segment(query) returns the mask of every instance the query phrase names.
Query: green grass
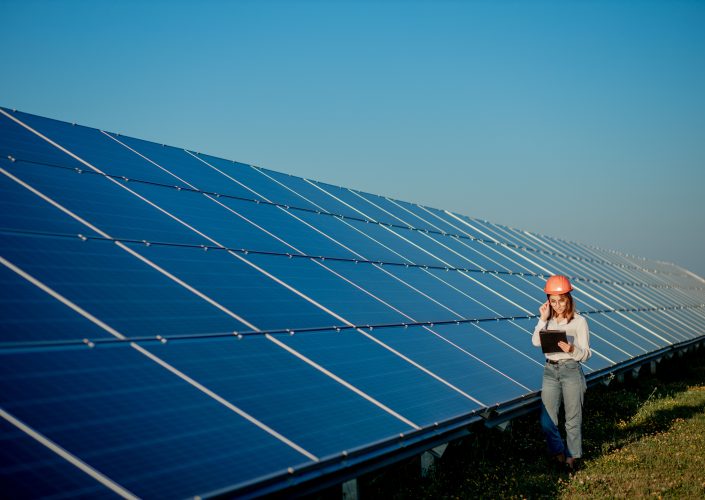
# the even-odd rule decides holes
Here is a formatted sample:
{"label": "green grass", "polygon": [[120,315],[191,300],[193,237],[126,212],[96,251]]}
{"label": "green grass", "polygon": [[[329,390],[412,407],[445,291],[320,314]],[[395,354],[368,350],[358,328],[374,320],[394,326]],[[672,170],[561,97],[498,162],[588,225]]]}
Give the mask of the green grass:
{"label": "green grass", "polygon": [[701,351],[660,363],[654,377],[644,368],[639,379],[591,387],[586,394],[583,429],[584,463],[578,473],[568,474],[552,467],[535,413],[515,419],[508,430],[488,429],[478,426],[469,437],[451,444],[428,478],[419,478],[419,459],[410,460],[360,479],[360,498],[443,498],[450,499],[483,498],[622,498],[645,497],[668,498],[705,498],[705,352]]}
{"label": "green grass", "polygon": [[688,386],[677,383],[664,387],[655,387],[650,395],[629,418],[617,420],[613,427],[614,437],[603,442],[601,451],[578,473],[567,482],[561,493],[564,498],[587,497],[643,497],[648,496],[678,498],[705,498],[705,380],[701,379]]}

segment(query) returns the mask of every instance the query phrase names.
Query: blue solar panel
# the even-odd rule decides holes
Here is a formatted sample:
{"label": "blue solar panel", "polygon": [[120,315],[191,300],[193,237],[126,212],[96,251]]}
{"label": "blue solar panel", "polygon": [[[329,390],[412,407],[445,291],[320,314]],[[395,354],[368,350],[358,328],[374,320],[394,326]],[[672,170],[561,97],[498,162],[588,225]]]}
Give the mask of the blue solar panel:
{"label": "blue solar panel", "polygon": [[0,393],[2,436],[0,476],[16,496],[193,496],[219,492],[262,494],[345,470],[353,462],[373,461],[411,446],[422,447],[496,411],[537,400],[544,357],[530,342],[546,276],[557,273],[571,276],[577,305],[589,321],[593,356],[584,364],[589,380],[703,337],[705,296],[703,280],[671,264],[655,262],[515,229],[441,210],[321,183],[185,150],[17,112],[0,109],[0,285]]}
{"label": "blue solar panel", "polygon": [[[202,300],[195,300],[191,292],[110,242],[103,240],[82,242],[79,238],[53,238],[43,245],[39,243],[48,239],[24,235],[2,234],[3,257],[60,296],[90,312],[124,335],[141,336],[235,331],[249,329],[239,321]],[[44,321],[42,314],[18,316],[17,320],[29,323],[25,328],[34,330],[35,337],[49,341],[58,339],[53,328],[39,328]],[[162,248],[151,247],[146,250],[138,249],[153,258],[154,252],[169,251]],[[78,329],[70,338],[86,338]],[[23,301],[28,302],[30,297],[22,297]]]}
{"label": "blue solar panel", "polygon": [[[66,341],[75,340],[80,331],[84,338],[110,338],[112,336],[95,324],[85,322],[70,309],[37,286],[6,266],[1,266],[0,271],[0,286],[3,291],[2,301],[0,301],[0,337],[4,343],[19,343],[49,341]],[[0,238],[3,250],[3,258],[8,258],[9,241],[4,234]],[[38,309],[42,314],[37,314]]]}
{"label": "blue solar panel", "polygon": [[[402,356],[415,354],[397,343],[388,343],[381,330],[366,335],[356,332],[343,332],[318,335],[302,334],[280,340],[318,364],[326,367],[367,394],[418,426],[429,425],[435,422],[477,409],[480,405],[469,396],[439,377],[431,377],[406,360]],[[412,329],[404,331],[415,338],[425,336],[424,332]],[[370,373],[370,366],[374,366],[380,372]],[[386,382],[380,384],[380,378]]]}
{"label": "blue solar panel", "polygon": [[0,401],[3,409],[95,469],[140,497],[193,495],[247,479],[255,469],[261,474],[307,460],[305,456],[235,414],[230,410],[127,345],[86,350],[73,348],[26,352],[9,351],[1,353]]}
{"label": "blue solar panel", "polygon": [[119,498],[116,494],[33,437],[27,434],[4,419],[0,419],[0,482],[3,486],[3,493],[18,498],[37,498],[46,497],[48,493],[56,493],[58,497],[63,492],[70,492],[71,498]]}
{"label": "blue solar panel", "polygon": [[[393,434],[410,430],[410,426],[370,401],[366,400],[299,358],[293,356],[264,336],[255,336],[243,340],[215,339],[208,342],[194,341],[175,342],[148,348],[151,352],[178,369],[183,371],[229,401],[237,401],[239,408],[252,415],[257,415],[263,423],[283,434],[317,457],[322,457],[379,440]],[[284,412],[272,411],[272,400],[288,411]],[[317,337],[338,335],[329,331]]]}

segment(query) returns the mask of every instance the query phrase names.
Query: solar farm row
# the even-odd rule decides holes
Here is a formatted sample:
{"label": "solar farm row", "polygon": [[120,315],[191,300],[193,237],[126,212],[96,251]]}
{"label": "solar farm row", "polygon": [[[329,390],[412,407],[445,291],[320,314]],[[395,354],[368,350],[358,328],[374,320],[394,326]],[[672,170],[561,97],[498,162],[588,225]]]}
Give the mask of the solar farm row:
{"label": "solar farm row", "polygon": [[389,452],[381,443],[400,442],[539,391],[544,356],[530,342],[546,276],[559,273],[572,277],[579,311],[589,319],[593,356],[585,365],[586,374],[599,374],[644,355],[702,337],[705,320],[705,282],[679,267],[510,228],[440,210],[305,179],[193,152],[0,108],[0,281],[2,289],[0,337],[1,481],[22,495],[197,496],[249,487],[325,463],[342,469],[347,455],[372,456]]}

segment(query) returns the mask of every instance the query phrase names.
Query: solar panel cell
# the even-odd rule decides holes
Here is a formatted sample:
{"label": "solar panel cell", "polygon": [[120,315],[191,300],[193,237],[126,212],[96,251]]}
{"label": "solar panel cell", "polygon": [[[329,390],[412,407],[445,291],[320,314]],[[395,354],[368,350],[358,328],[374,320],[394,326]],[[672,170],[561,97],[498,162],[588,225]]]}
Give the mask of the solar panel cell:
{"label": "solar panel cell", "polygon": [[93,173],[78,173],[71,171],[49,167],[32,167],[7,169],[24,184],[24,189],[33,189],[41,199],[37,203],[53,203],[57,211],[64,211],[46,220],[48,228],[57,219],[73,218],[81,223],[88,231],[92,228],[94,232],[102,231],[112,237],[139,240],[177,242],[184,244],[204,244],[208,241],[131,192],[132,186],[127,183],[110,179]]}
{"label": "solar panel cell", "polygon": [[471,330],[468,325],[436,325],[424,327],[416,327],[401,331],[397,329],[380,329],[373,332],[374,336],[399,351],[410,357],[485,406],[507,401],[523,395],[531,389],[520,380],[512,377],[486,358],[500,357],[499,352],[503,353],[507,348],[495,342],[489,350],[478,341],[464,348],[459,344],[453,343],[448,336],[454,329],[462,329],[467,336]]}
{"label": "solar panel cell", "polygon": [[3,496],[10,498],[47,498],[53,496],[59,497],[69,492],[75,498],[119,498],[117,494],[88,475],[4,419],[0,419],[0,482],[3,488]]}
{"label": "solar panel cell", "polygon": [[[398,350],[384,341],[398,337],[418,334],[418,329],[411,327],[386,330],[327,332],[284,337],[280,340],[323,366],[419,426],[427,426],[441,420],[470,412],[482,407],[476,401],[431,370],[418,364],[416,358],[417,350]],[[380,338],[380,332],[389,331],[389,337]]]}
{"label": "solar panel cell", "polygon": [[[347,322],[354,325],[397,323],[408,321],[402,313],[385,303],[384,299],[396,300],[389,294],[400,293],[404,297],[411,297],[402,286],[383,273],[367,264],[327,261],[323,262],[304,259],[290,259],[280,256],[250,255],[248,259],[287,284],[299,293],[320,306],[316,306],[322,311],[330,311],[328,322],[318,321],[300,326],[332,326]],[[268,308],[268,298],[262,304]],[[384,290],[372,288],[377,286],[383,287]],[[423,303],[426,308],[433,306]]]}
{"label": "solar panel cell", "polygon": [[[95,339],[112,337],[99,327],[83,319],[64,304],[36,286],[32,281],[34,277],[2,256],[4,265],[0,265],[0,289],[11,290],[13,293],[3,293],[0,297],[0,345],[46,341],[54,341],[79,340],[85,338]],[[4,242],[0,235],[0,242]]]}
{"label": "solar panel cell", "polygon": [[[199,154],[198,158],[206,162],[207,167],[216,169],[224,174],[226,181],[225,186],[229,187],[232,182],[238,182],[250,193],[256,197],[264,199],[274,203],[311,210],[319,209],[314,202],[299,195],[297,190],[291,188],[293,184],[305,185],[305,181],[299,178],[248,165],[240,164],[206,155]],[[272,179],[277,179],[282,182],[276,182]]]}
{"label": "solar panel cell", "polygon": [[[516,390],[516,385],[522,389],[522,394],[538,389],[539,380],[536,375],[536,368],[542,366],[543,360],[534,355],[534,350],[526,346],[527,334],[518,330],[509,320],[453,325],[435,325],[432,330],[461,350],[476,358],[479,363],[486,367],[483,371],[488,371],[494,377],[499,374],[504,380],[498,382],[483,384],[475,390],[481,400],[498,402],[498,399],[509,400],[513,398],[503,391],[495,392],[495,383],[499,387],[506,383],[508,392]],[[516,332],[508,333],[508,329]]]}
{"label": "solar panel cell", "polygon": [[[4,258],[62,297],[109,324],[127,336],[148,336],[211,332],[223,332],[248,329],[242,322],[203,300],[178,283],[109,241],[52,238],[49,245],[40,245],[34,237],[1,235]],[[41,308],[34,314],[25,316],[26,330],[33,330],[36,340],[58,340],[53,330],[41,329],[42,318],[50,309]],[[71,334],[78,339],[87,338],[87,332],[80,329]],[[44,300],[38,306],[48,302]]]}
{"label": "solar panel cell", "polygon": [[309,460],[305,456],[246,420],[193,386],[175,376],[129,346],[23,352],[2,352],[0,367],[0,403],[5,410],[83,461],[140,497],[194,495]]}
{"label": "solar panel cell", "polygon": [[[232,338],[191,341],[178,341],[147,348],[153,353],[189,375],[268,426],[295,442],[317,457],[323,457],[411,430],[410,426],[303,360],[283,349],[263,335],[237,340]],[[327,332],[304,334],[310,336],[335,335]]]}
{"label": "solar panel cell", "polygon": [[163,174],[167,184],[194,188],[206,192],[217,193],[228,196],[249,199],[259,199],[258,195],[236,181],[240,171],[251,168],[246,165],[238,163],[221,161],[220,169],[213,165],[207,156],[197,154],[181,149],[123,136],[110,133],[107,137],[139,159],[145,159],[144,171],[134,172],[137,178],[148,180],[151,171],[156,170]]}

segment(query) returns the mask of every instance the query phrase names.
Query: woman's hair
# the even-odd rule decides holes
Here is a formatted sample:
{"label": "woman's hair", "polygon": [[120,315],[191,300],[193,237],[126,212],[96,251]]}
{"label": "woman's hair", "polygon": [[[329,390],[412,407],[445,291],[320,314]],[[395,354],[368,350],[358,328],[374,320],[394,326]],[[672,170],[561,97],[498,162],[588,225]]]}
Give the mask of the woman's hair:
{"label": "woman's hair", "polygon": [[[568,322],[569,323],[574,317],[576,311],[575,309],[575,305],[574,301],[570,292],[564,294],[562,294],[561,297],[565,297],[568,302],[564,315]],[[554,318],[554,311],[552,306],[550,306],[550,313],[549,319]],[[547,295],[548,300],[550,305],[550,299],[551,295]]]}

